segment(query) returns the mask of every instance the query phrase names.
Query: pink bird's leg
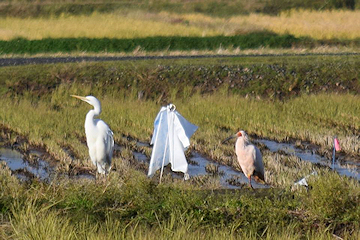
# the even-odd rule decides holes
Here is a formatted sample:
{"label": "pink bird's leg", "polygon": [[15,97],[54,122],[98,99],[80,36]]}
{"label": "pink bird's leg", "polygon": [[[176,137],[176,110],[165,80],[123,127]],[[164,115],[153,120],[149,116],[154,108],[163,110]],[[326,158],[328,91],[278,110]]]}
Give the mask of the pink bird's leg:
{"label": "pink bird's leg", "polygon": [[251,175],[248,176],[249,182],[249,186],[252,190],[253,188],[251,184]]}

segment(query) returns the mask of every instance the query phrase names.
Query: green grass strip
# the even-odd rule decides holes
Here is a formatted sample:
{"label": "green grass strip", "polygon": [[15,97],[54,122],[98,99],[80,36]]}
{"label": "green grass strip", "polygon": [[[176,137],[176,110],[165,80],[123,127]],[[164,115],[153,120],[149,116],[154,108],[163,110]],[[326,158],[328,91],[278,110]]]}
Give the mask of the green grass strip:
{"label": "green grass strip", "polygon": [[291,35],[280,35],[264,32],[254,33],[245,35],[229,36],[199,37],[151,37],[131,39],[116,39],[102,38],[98,39],[82,38],[72,38],[56,39],[50,38],[38,40],[29,40],[22,38],[6,41],[0,41],[0,54],[21,54],[25,53],[34,54],[39,53],[72,52],[76,51],[97,52],[131,52],[138,48],[145,51],[178,50],[184,51],[191,50],[213,50],[221,48],[235,48],[246,49],[262,47],[281,48],[289,48],[301,41]]}
{"label": "green grass strip", "polygon": [[261,47],[276,48],[282,48],[301,47],[312,48],[325,45],[334,46],[343,46],[360,47],[360,39],[348,40],[330,39],[332,40],[316,40],[305,37],[297,38],[290,34],[280,35],[268,32],[256,32],[244,35],[228,36],[196,37],[172,36],[162,36],[130,39],[100,38],[49,38],[37,40],[30,40],[23,38],[19,38],[8,41],[0,41],[0,54],[18,54],[57,53],[61,52],[65,53],[76,52],[131,52],[137,49],[150,52],[159,51],[167,51],[216,50],[220,48],[231,49],[231,48],[252,49]]}

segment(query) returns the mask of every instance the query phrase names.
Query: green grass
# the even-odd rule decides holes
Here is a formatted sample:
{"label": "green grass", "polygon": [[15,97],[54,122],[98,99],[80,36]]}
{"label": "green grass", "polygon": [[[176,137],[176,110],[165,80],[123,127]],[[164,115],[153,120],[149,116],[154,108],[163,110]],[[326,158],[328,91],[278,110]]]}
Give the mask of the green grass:
{"label": "green grass", "polygon": [[297,37],[287,34],[280,35],[265,31],[260,32],[254,32],[241,35],[229,36],[210,36],[206,37],[192,36],[156,36],[152,37],[123,39],[111,38],[47,38],[36,40],[31,40],[23,38],[16,38],[8,41],[0,40],[0,54],[27,54],[32,55],[42,53],[102,53],[131,53],[139,51],[143,51],[149,53],[162,51],[163,52],[171,52],[182,51],[189,52],[194,50],[199,51],[218,51],[223,49],[230,50],[240,50],[265,48],[270,49],[279,49],[302,48],[312,49],[320,46],[335,47],[344,47],[348,46],[355,50],[360,47],[360,39],[346,40],[330,39],[332,40],[317,40],[306,37]]}
{"label": "green grass", "polygon": [[[46,184],[35,182],[28,185],[21,184],[5,170],[1,169],[1,182],[4,187],[0,197],[0,203],[5,204],[9,207],[4,213],[10,224],[7,234],[0,231],[3,237],[10,236],[22,239],[44,238],[49,239],[113,239],[133,238],[150,239],[155,236],[161,239],[180,239],[185,236],[191,239],[197,239],[202,236],[214,239],[224,236],[235,239],[255,239],[261,237],[269,239],[280,239],[286,237],[297,239],[304,237],[312,239],[326,239],[334,232],[349,239],[355,239],[358,234],[357,223],[359,219],[359,184],[332,173],[326,173],[318,178],[309,180],[314,189],[309,192],[300,191],[294,192],[278,189],[271,189],[260,191],[227,191],[215,192],[196,189],[182,182],[162,184],[157,186],[143,175],[123,165],[122,172],[114,172],[106,184],[97,184],[88,181],[75,183],[59,179],[57,184]],[[336,190],[341,190],[341,199],[328,193],[334,190],[333,185]],[[329,204],[334,204],[335,209],[328,208]],[[346,229],[341,225],[346,223]],[[325,214],[323,209],[328,209]],[[355,230],[353,234],[348,233]]]}
{"label": "green grass", "polygon": [[264,32],[252,33],[245,35],[234,36],[194,37],[161,37],[153,37],[129,39],[110,39],[106,38],[98,39],[81,38],[57,39],[48,38],[39,40],[15,39],[8,41],[0,41],[0,54],[26,54],[49,53],[93,52],[95,53],[102,52],[112,53],[115,52],[132,52],[138,49],[148,52],[162,51],[166,50],[169,51],[214,50],[221,48],[239,48],[244,49],[264,47],[275,48],[289,48],[294,45],[300,45],[309,39],[299,39],[289,35],[280,35]]}
{"label": "green grass", "polygon": [[[93,94],[101,100],[103,111],[100,117],[109,124],[114,133],[115,142],[125,148],[113,158],[113,169],[106,183],[85,180],[76,182],[60,178],[49,184],[36,181],[21,184],[4,165],[0,166],[0,208],[3,219],[0,225],[0,238],[19,239],[47,238],[52,239],[151,239],[155,237],[161,239],[200,239],[259,239],[329,239],[336,235],[348,239],[357,239],[360,235],[358,225],[360,213],[360,186],[358,181],[343,177],[329,170],[301,161],[295,157],[263,150],[266,180],[273,188],[253,191],[245,188],[237,191],[221,191],[218,178],[209,176],[184,182],[165,175],[162,184],[158,184],[158,174],[152,179],[146,178],[145,170],[135,164],[131,151],[138,150],[149,156],[152,149],[137,146],[131,141],[124,140],[123,135],[148,142],[152,134],[154,118],[162,105],[172,101],[183,116],[200,127],[191,140],[191,150],[195,150],[212,159],[238,168],[235,159],[233,142],[221,145],[223,139],[241,128],[254,135],[279,140],[292,138],[310,141],[330,151],[332,135],[337,134],[344,152],[358,155],[357,137],[360,126],[359,113],[360,99],[357,94],[359,56],[327,57],[272,57],[184,60],[169,60],[63,64],[10,67],[0,67],[0,123],[11,130],[2,130],[0,138],[9,143],[19,143],[15,147],[26,153],[30,146],[42,146],[58,164],[58,172],[68,173],[70,166],[91,167],[86,146],[81,142],[85,137],[83,123],[90,106],[71,97],[70,94],[86,95]],[[309,178],[310,189],[290,190],[293,182],[315,170],[320,176]],[[65,148],[71,148],[76,159],[72,160]],[[297,84],[289,84],[290,79]]]}

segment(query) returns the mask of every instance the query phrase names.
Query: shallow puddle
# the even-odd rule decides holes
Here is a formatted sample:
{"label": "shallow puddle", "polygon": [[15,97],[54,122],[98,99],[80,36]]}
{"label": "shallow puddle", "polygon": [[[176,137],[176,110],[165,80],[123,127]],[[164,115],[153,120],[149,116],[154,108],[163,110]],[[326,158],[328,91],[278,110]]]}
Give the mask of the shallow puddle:
{"label": "shallow puddle", "polygon": [[[288,154],[297,156],[304,161],[310,161],[311,163],[318,164],[332,168],[333,168],[332,164],[332,160],[328,159],[317,154],[313,151],[309,150],[305,150],[297,148],[292,144],[288,143],[280,143],[269,140],[262,139],[254,141],[265,144],[271,152],[278,152],[279,150],[283,151]],[[336,160],[335,163],[334,170],[340,174],[360,180],[360,168],[359,164],[352,163],[349,159],[349,161],[345,160],[347,166],[341,165]]]}
{"label": "shallow puddle", "polygon": [[139,162],[144,163],[148,163],[149,161],[149,160],[145,154],[135,151],[133,153],[134,158]]}
{"label": "shallow puddle", "polygon": [[137,141],[136,144],[138,147],[151,147],[151,145],[150,144],[145,142]]}
{"label": "shallow puddle", "polygon": [[[50,176],[50,170],[51,168],[47,162],[40,159],[37,159],[36,163],[32,164],[24,160],[23,155],[20,153],[18,151],[6,148],[0,148],[0,160],[6,162],[7,166],[22,180],[28,180],[30,175],[32,175],[42,180],[48,180]],[[38,156],[39,152],[34,151],[31,153]]]}
{"label": "shallow puddle", "polygon": [[[55,173],[54,169],[48,162],[41,159],[43,153],[37,150],[29,150],[30,155],[36,156],[38,158],[32,163],[25,160],[23,155],[19,151],[7,148],[0,148],[0,161],[4,161],[9,168],[15,176],[21,180],[25,181],[29,180],[34,177],[39,179],[43,181],[51,181],[51,179]],[[76,179],[95,179],[95,177],[88,173],[80,173],[76,175],[70,177]],[[59,175],[66,176],[63,173]]]}

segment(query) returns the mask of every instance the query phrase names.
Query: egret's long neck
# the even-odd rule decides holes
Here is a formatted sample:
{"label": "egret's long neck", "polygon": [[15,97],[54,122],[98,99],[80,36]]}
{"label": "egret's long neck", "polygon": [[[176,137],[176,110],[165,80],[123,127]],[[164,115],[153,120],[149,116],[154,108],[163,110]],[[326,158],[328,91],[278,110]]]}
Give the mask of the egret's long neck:
{"label": "egret's long neck", "polygon": [[87,113],[85,121],[85,129],[88,129],[89,131],[90,132],[94,132],[90,130],[93,129],[96,127],[94,119],[94,117],[97,117],[101,112],[101,108],[97,106],[95,106],[94,109],[91,110]]}
{"label": "egret's long neck", "polygon": [[101,106],[100,103],[96,104],[94,105],[94,109],[89,111],[90,114],[90,111],[93,111],[93,115],[94,113],[93,117],[99,116],[101,112]]}

